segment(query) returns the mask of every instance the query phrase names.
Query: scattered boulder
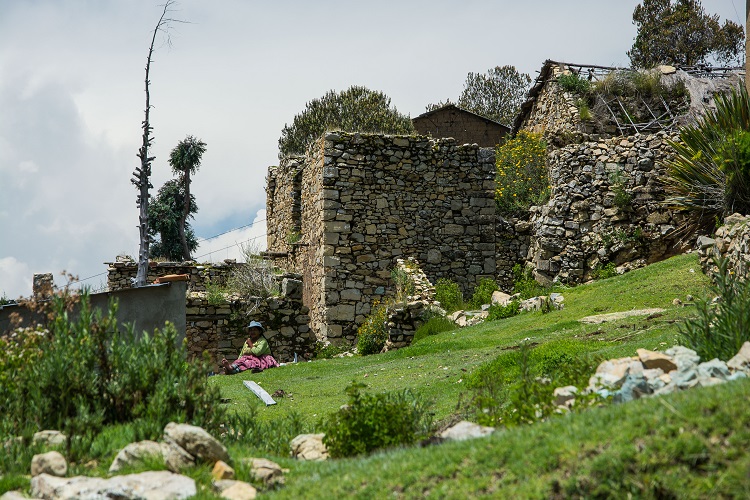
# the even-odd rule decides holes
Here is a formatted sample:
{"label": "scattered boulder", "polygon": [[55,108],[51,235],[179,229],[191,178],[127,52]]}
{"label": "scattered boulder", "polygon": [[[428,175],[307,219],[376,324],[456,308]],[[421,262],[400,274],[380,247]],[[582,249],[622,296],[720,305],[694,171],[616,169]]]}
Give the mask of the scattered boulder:
{"label": "scattered boulder", "polygon": [[726,363],[716,358],[706,362],[700,363],[697,368],[699,377],[702,378],[715,378],[724,381],[730,376],[730,372]]}
{"label": "scattered boulder", "polygon": [[232,485],[225,489],[220,494],[221,498],[225,498],[231,500],[251,500],[255,499],[257,495],[257,491],[253,486],[248,483],[240,481],[235,481]]}
{"label": "scattered boulder", "polygon": [[494,432],[496,428],[484,426],[468,421],[461,421],[440,433],[439,437],[445,440],[457,441],[461,441],[475,438],[484,437]]}
{"label": "scattered boulder", "polygon": [[109,473],[114,473],[118,472],[126,466],[140,464],[146,457],[153,456],[163,457],[162,446],[156,442],[147,440],[129,444],[118,453],[111,465],[109,469]]}
{"label": "scattered boulder", "polygon": [[46,453],[34,455],[31,462],[31,475],[36,476],[44,474],[61,477],[65,476],[67,472],[67,463],[63,455],[56,451],[51,451]]}
{"label": "scattered boulder", "polygon": [[555,406],[562,406],[569,407],[573,405],[575,401],[576,395],[578,393],[578,389],[574,386],[565,386],[556,388],[553,392]]}
{"label": "scattered boulder", "polygon": [[512,299],[510,295],[501,291],[494,291],[492,295],[491,301],[491,305],[506,306]]}
{"label": "scattered boulder", "polygon": [[235,479],[235,472],[233,468],[223,461],[219,460],[215,464],[212,471],[212,476],[217,480]]}
{"label": "scattered boulder", "polygon": [[274,462],[264,458],[252,458],[246,461],[250,466],[251,470],[250,472],[252,476],[256,481],[260,481],[266,485],[284,484],[284,472],[289,470],[282,469],[279,465]]}
{"label": "scattered boulder", "polygon": [[589,388],[593,391],[597,391],[602,388],[619,388],[624,382],[629,372],[630,368],[633,364],[634,358],[628,357],[624,358],[613,359],[602,362],[597,368],[596,373],[589,379]]}
{"label": "scattered boulder", "polygon": [[18,491],[8,491],[0,496],[0,500],[30,500],[29,497]]}
{"label": "scattered boulder", "polygon": [[745,342],[742,346],[739,352],[732,358],[726,363],[729,369],[736,372],[738,371],[747,373],[750,372],[750,342]]}
{"label": "scattered boulder", "polygon": [[304,434],[296,436],[291,442],[291,456],[300,460],[314,460],[319,461],[328,459],[328,451],[323,441],[324,433],[318,434]]}
{"label": "scattered boulder", "polygon": [[47,447],[56,447],[65,446],[67,442],[67,436],[61,432],[56,430],[45,430],[34,433],[32,440],[32,445],[39,445]]}
{"label": "scattered boulder", "polygon": [[643,349],[637,349],[638,357],[645,369],[661,369],[665,374],[673,370],[677,369],[677,366],[670,356],[660,352]]}
{"label": "scattered boulder", "polygon": [[176,443],[170,439],[165,438],[165,442],[161,444],[161,449],[165,464],[170,471],[178,473],[187,468],[195,465],[195,458]]}
{"label": "scattered boulder", "polygon": [[621,388],[614,394],[613,399],[614,402],[626,402],[641,398],[646,395],[650,395],[654,392],[642,372],[638,373],[629,374],[626,378]]}
{"label": "scattered boulder", "polygon": [[208,462],[215,462],[219,460],[227,462],[230,460],[227,450],[223,445],[206,431],[200,427],[187,424],[172,423],[167,424],[164,430],[164,437],[170,439],[180,447],[197,459]]}
{"label": "scattered boulder", "polygon": [[141,500],[172,500],[187,499],[197,494],[195,483],[191,478],[166,471],[150,471],[137,474],[115,476],[109,479],[94,477],[78,476],[70,478],[61,478],[45,474],[38,475],[31,480],[31,489],[32,495],[49,500],[96,499]]}
{"label": "scattered boulder", "polygon": [[689,370],[697,367],[697,365],[700,361],[700,358],[695,351],[685,347],[677,345],[664,351],[668,356],[672,357],[679,371]]}

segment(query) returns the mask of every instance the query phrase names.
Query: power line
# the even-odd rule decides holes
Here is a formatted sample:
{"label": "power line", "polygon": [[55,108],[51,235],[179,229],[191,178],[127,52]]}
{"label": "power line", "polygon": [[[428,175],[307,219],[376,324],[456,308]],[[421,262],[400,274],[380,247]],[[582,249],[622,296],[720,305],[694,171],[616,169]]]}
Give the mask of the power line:
{"label": "power line", "polygon": [[197,241],[198,243],[210,240],[237,230],[242,229],[247,227],[251,227],[257,223],[264,222],[266,221],[265,217],[264,219],[253,221],[255,222],[231,229],[217,235],[206,238],[199,238]]}
{"label": "power line", "polygon": [[212,251],[194,258],[196,259],[196,260],[214,253],[220,252],[241,244],[256,240],[256,239],[267,236],[267,233],[264,233],[264,234],[253,237],[240,243],[236,243],[220,249],[212,250]]}

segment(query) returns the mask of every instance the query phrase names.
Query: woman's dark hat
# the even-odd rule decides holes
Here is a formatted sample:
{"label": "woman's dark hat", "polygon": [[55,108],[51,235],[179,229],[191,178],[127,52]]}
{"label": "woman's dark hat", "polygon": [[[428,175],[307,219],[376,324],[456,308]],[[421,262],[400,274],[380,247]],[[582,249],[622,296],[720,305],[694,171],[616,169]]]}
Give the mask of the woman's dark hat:
{"label": "woman's dark hat", "polygon": [[260,322],[256,321],[251,321],[247,326],[248,329],[255,327],[259,328],[261,332],[261,333],[265,332],[265,329]]}

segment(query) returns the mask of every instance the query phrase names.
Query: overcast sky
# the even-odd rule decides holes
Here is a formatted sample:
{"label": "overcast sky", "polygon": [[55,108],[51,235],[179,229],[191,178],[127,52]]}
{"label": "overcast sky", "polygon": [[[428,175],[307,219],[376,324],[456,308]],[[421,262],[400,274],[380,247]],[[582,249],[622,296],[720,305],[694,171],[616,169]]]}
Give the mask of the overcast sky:
{"label": "overcast sky", "polygon": [[[192,224],[199,238],[209,238],[242,225],[253,225],[204,242],[195,254],[202,261],[237,257],[239,244],[251,239],[265,247],[265,177],[268,166],[277,163],[277,143],[282,127],[304,108],[306,103],[331,89],[343,90],[354,84],[385,92],[399,111],[415,117],[430,103],[460,95],[467,72],[482,72],[497,65],[512,65],[534,77],[545,59],[588,64],[626,66],[635,31],[631,21],[636,0],[597,0],[329,1],[180,0],[171,16],[191,24],[173,24],[170,47],[159,36],[151,74],[152,122],[154,129],[153,193],[172,176],[167,161],[169,151],[189,133],[207,142],[207,150],[192,186],[200,210]],[[151,33],[161,13],[161,0],[0,0],[0,294],[11,298],[30,294],[32,273],[54,272],[56,285],[63,285],[62,270],[77,275],[95,289],[105,283],[105,264],[119,254],[138,255],[136,189],[129,181],[138,161],[144,105],[144,70]],[[742,0],[703,0],[706,10],[744,25]]]}

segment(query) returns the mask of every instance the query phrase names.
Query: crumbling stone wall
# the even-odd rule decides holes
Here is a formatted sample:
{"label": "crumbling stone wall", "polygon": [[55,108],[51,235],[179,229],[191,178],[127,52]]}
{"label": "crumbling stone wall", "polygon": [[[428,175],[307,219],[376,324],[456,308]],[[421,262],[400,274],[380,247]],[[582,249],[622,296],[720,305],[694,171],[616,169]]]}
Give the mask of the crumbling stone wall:
{"label": "crumbling stone wall", "polygon": [[[231,260],[221,263],[207,264],[197,264],[189,262],[182,263],[164,262],[160,263],[150,262],[146,281],[151,284],[158,277],[175,274],[188,274],[188,291],[206,291],[206,284],[211,284],[222,286],[226,285],[232,270],[241,265]],[[137,263],[130,259],[119,259],[115,262],[108,262],[107,277],[108,290],[118,290],[132,287],[132,281],[137,275]]]}
{"label": "crumbling stone wall", "polygon": [[[310,307],[311,325],[321,338],[354,341],[358,327],[369,313],[373,301],[394,293],[390,275],[396,259],[412,256],[418,259],[431,281],[443,277],[454,279],[468,294],[481,277],[495,277],[498,271],[496,242],[499,219],[496,213],[494,197],[495,181],[494,149],[482,149],[475,145],[457,145],[454,139],[431,139],[421,136],[391,136],[339,133],[330,133],[309,149],[302,174],[300,251],[296,259],[296,271],[303,274],[305,304]],[[281,250],[278,240],[269,240],[269,252]]]}
{"label": "crumbling stone wall", "polygon": [[[208,352],[216,369],[222,357],[232,360],[236,358],[246,337],[244,327],[252,320],[259,320],[266,329],[265,335],[276,359],[281,362],[293,361],[295,353],[304,359],[311,359],[314,348],[315,338],[310,329],[309,308],[303,305],[301,276],[292,274],[279,276],[281,293],[279,297],[245,299],[235,295],[227,295],[223,299],[213,298],[210,302],[206,290],[206,284],[225,285],[233,268],[243,265],[232,261],[219,264],[157,263],[149,266],[149,282],[158,277],[173,274],[186,274],[190,277],[186,302],[186,334],[188,354],[193,358],[199,357]],[[137,264],[131,260],[122,260],[108,265],[108,284],[111,291],[130,287],[131,280],[137,274]]]}
{"label": "crumbling stone wall", "polygon": [[267,201],[266,206],[266,219],[268,248],[273,248],[279,252],[289,252],[300,231],[301,219],[301,188],[303,163],[304,157],[287,157],[277,166],[269,167],[266,182]]}
{"label": "crumbling stone wall", "polygon": [[750,216],[742,215],[737,213],[726,217],[722,226],[717,229],[714,237],[702,236],[697,239],[697,246],[703,271],[709,275],[716,271],[715,259],[728,259],[728,270],[746,279],[750,276]]}
{"label": "crumbling stone wall", "polygon": [[544,70],[546,74],[544,81],[544,85],[540,88],[530,111],[519,128],[536,133],[559,138],[565,143],[571,142],[570,135],[580,135],[583,129],[578,108],[574,96],[567,92],[554,81],[562,74],[570,71],[563,65],[554,64]]}
{"label": "crumbling stone wall", "polygon": [[[532,209],[532,230],[529,260],[535,268],[537,277],[545,281],[555,280],[574,283],[584,281],[596,267],[611,262],[618,266],[625,264],[634,267],[663,259],[682,250],[674,231],[680,221],[659,203],[666,198],[661,180],[667,174],[660,163],[674,153],[665,141],[679,139],[676,135],[661,132],[653,135],[640,135],[598,140],[569,145],[551,152],[549,156],[549,169],[552,188],[551,199],[546,205]],[[619,193],[619,206],[615,203]]]}

